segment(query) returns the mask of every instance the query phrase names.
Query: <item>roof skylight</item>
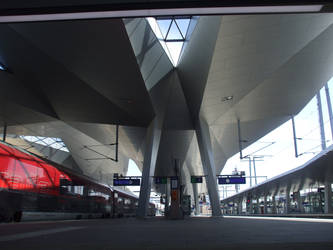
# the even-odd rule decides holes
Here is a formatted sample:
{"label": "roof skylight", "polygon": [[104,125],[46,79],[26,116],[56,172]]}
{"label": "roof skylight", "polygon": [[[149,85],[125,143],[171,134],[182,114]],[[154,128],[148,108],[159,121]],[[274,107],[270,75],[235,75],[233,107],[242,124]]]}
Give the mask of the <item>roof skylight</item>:
{"label": "roof skylight", "polygon": [[20,138],[25,140],[31,142],[43,145],[49,147],[67,152],[69,152],[68,148],[65,145],[63,141],[59,138],[46,137],[34,136],[20,136]]}
{"label": "roof skylight", "polygon": [[148,21],[157,38],[158,38],[163,48],[167,54],[174,66],[177,66],[180,55],[185,41],[187,37],[187,33],[191,18],[192,17],[179,17],[147,18]]}

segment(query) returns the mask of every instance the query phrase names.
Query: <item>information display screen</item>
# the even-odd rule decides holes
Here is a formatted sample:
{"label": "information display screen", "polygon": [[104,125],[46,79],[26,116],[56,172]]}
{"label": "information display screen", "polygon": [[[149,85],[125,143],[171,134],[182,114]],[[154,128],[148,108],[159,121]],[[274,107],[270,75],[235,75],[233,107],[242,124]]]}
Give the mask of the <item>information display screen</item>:
{"label": "information display screen", "polygon": [[171,189],[178,189],[178,177],[171,177]]}
{"label": "information display screen", "polygon": [[167,177],[156,177],[154,178],[155,180],[155,184],[167,184]]}
{"label": "information display screen", "polygon": [[202,183],[203,178],[201,177],[203,176],[191,176],[191,183]]}
{"label": "information display screen", "polygon": [[140,179],[114,179],[113,182],[114,186],[140,186]]}
{"label": "information display screen", "polygon": [[245,177],[235,176],[222,176],[224,177],[219,177],[218,180],[218,184],[244,184],[246,183],[246,179]]}

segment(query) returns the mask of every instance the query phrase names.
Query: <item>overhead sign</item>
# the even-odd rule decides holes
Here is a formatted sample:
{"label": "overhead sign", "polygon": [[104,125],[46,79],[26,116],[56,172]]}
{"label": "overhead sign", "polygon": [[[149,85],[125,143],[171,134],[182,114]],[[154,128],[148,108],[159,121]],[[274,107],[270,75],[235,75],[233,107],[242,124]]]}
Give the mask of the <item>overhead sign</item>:
{"label": "overhead sign", "polygon": [[244,184],[246,183],[246,179],[245,177],[237,176],[222,176],[224,177],[219,177],[218,180],[218,184]]}
{"label": "overhead sign", "polygon": [[128,179],[120,178],[118,179],[114,179],[113,182],[114,186],[140,186],[140,179]]}
{"label": "overhead sign", "polygon": [[155,177],[155,184],[167,184],[167,177]]}
{"label": "overhead sign", "polygon": [[202,178],[203,180],[202,176],[191,176],[191,183],[202,183]]}
{"label": "overhead sign", "polygon": [[171,189],[178,189],[178,177],[174,176],[176,177],[171,177]]}

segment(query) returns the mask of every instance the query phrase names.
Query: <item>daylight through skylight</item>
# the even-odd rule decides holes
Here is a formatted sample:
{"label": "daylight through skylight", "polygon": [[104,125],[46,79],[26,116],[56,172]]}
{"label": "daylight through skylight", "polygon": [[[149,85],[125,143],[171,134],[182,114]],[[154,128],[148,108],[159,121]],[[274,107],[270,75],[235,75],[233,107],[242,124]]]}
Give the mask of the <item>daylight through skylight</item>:
{"label": "daylight through skylight", "polygon": [[34,136],[19,136],[23,139],[27,141],[39,144],[50,147],[67,152],[69,152],[68,148],[65,145],[63,141],[59,138],[48,137]]}
{"label": "daylight through skylight", "polygon": [[169,58],[175,67],[177,66],[179,59],[184,43],[187,38],[187,35],[191,18],[192,17],[170,17],[166,18],[165,17],[161,18],[147,18],[148,21],[157,38],[158,38],[163,48],[167,54]]}

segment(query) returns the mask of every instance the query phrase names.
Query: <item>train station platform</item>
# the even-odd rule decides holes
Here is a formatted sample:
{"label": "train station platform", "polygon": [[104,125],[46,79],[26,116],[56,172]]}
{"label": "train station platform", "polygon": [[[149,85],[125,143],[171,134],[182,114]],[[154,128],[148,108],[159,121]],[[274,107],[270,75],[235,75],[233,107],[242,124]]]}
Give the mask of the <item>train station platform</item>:
{"label": "train station platform", "polygon": [[309,219],[276,220],[276,218],[271,218],[220,217],[211,218],[205,217],[193,217],[183,220],[167,220],[161,217],[151,218],[152,219],[139,220],[134,218],[120,219],[68,221],[35,222],[0,224],[0,250],[37,249],[53,250],[58,249],[78,249],[82,250],[91,249],[101,250],[120,249],[228,249],[333,249],[333,220],[329,219],[322,220],[314,219]]}
{"label": "train station platform", "polygon": [[331,213],[327,214],[311,213],[301,214],[292,213],[288,214],[253,214],[235,215],[237,216],[229,215],[223,215],[226,217],[256,217],[254,218],[261,217],[268,217],[287,218],[285,219],[292,218],[312,218],[329,219],[333,219],[333,214]]}

